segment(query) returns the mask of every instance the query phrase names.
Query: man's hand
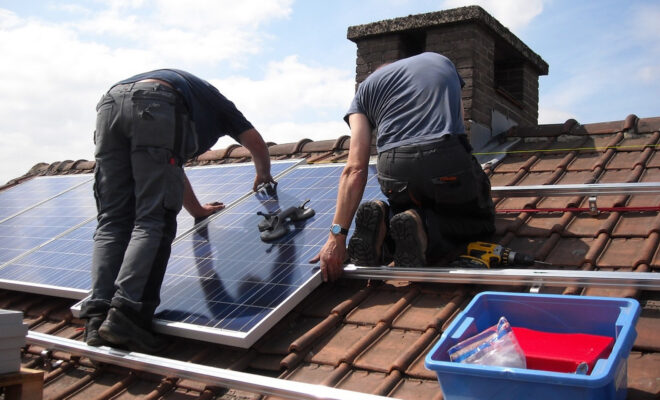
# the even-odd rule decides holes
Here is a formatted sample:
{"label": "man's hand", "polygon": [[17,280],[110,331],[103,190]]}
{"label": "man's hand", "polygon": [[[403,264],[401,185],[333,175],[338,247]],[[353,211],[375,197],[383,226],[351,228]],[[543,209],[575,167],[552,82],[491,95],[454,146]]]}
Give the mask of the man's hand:
{"label": "man's hand", "polygon": [[346,257],[346,245],[344,236],[337,236],[331,235],[318,255],[313,258],[309,263],[315,263],[320,261],[320,267],[322,275],[324,281],[328,282],[332,282],[340,278],[343,272],[343,264]]}
{"label": "man's hand", "polygon": [[203,205],[199,208],[195,209],[195,214],[193,215],[191,214],[196,220],[205,218],[225,208],[224,204],[220,202],[213,202],[211,203],[207,203]]}
{"label": "man's hand", "polygon": [[253,188],[253,192],[257,192],[258,188],[261,184],[265,184],[264,185],[269,183],[274,184],[276,183],[270,174],[271,173],[266,173],[262,175],[258,173],[255,177]]}

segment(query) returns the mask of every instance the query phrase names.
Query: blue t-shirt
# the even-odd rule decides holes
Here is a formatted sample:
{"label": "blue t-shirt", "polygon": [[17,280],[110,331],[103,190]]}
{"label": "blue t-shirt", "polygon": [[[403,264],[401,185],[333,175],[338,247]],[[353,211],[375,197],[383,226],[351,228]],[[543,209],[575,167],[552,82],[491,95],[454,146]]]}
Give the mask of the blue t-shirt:
{"label": "blue t-shirt", "polygon": [[365,114],[372,126],[377,128],[377,152],[381,152],[404,145],[421,144],[431,142],[447,134],[461,134],[465,133],[461,107],[461,89],[464,84],[452,62],[441,54],[427,52],[397,61],[378,69],[360,84],[352,103],[344,118],[347,123],[349,115],[356,113]]}
{"label": "blue t-shirt", "polygon": [[191,157],[198,156],[211,148],[221,136],[228,135],[238,141],[238,135],[247,130],[253,128],[252,124],[248,121],[232,102],[222,95],[216,88],[206,81],[195,76],[185,71],[174,69],[161,69],[139,74],[119,82],[115,85],[131,83],[146,79],[158,79],[169,83],[182,95],[188,107],[191,119],[193,120],[197,142],[196,150],[190,149]]}

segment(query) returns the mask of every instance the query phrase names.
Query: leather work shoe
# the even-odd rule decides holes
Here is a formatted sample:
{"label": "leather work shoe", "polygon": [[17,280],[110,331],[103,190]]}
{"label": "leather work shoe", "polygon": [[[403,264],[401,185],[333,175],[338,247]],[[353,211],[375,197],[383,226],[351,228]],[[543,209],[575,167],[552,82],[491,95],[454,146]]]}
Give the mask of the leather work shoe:
{"label": "leather work shoe", "polygon": [[426,264],[427,237],[422,220],[418,213],[413,210],[407,210],[394,216],[391,221],[390,226],[390,233],[395,242],[394,263],[396,267],[424,267]]}
{"label": "leather work shoe", "polygon": [[109,343],[99,336],[98,330],[105,318],[102,317],[92,317],[87,320],[85,325],[84,334],[84,340],[87,345],[96,347],[108,345]]}
{"label": "leather work shoe", "polygon": [[110,310],[107,317],[98,330],[100,337],[106,340],[113,346],[124,348],[133,351],[145,353],[157,353],[165,349],[167,345],[167,341],[157,336],[153,333],[139,326],[119,310],[113,307]]}
{"label": "leather work shoe", "polygon": [[356,213],[355,224],[355,231],[350,240],[348,246],[348,254],[351,263],[360,266],[369,266],[380,265],[383,245],[387,229],[387,225],[385,219],[388,213],[388,206],[382,201],[377,200],[363,203],[360,205]]}

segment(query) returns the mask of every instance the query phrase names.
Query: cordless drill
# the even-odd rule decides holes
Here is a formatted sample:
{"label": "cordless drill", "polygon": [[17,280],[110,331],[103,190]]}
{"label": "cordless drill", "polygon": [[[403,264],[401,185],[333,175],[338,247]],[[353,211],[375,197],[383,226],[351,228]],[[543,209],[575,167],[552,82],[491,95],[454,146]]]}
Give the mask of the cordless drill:
{"label": "cordless drill", "polygon": [[467,245],[465,253],[459,257],[459,259],[451,263],[450,266],[471,267],[480,267],[493,268],[508,266],[531,266],[537,263],[550,265],[546,263],[534,260],[532,256],[514,251],[501,245],[487,242],[472,242]]}

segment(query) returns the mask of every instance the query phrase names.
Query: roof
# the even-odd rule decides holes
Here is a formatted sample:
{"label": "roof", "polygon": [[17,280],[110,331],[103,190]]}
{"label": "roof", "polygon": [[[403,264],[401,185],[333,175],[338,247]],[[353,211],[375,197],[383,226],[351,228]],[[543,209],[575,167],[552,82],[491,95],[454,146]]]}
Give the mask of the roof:
{"label": "roof", "polygon": [[[173,337],[165,356],[174,359],[404,399],[442,399],[435,373],[424,368],[423,358],[458,312],[478,293],[485,290],[529,292],[528,286],[494,286],[341,279],[337,282],[320,286],[251,348],[244,350]],[[640,119],[632,115],[623,120],[582,125],[574,121],[508,131],[506,140],[515,144],[506,155],[500,155],[484,166],[493,186],[551,185],[573,183],[660,182],[660,117]],[[645,272],[657,272],[660,267],[660,212],[632,210],[604,211],[595,216],[581,211],[532,212],[528,209],[582,207],[588,202],[582,197],[495,198],[498,215],[496,224],[499,243],[568,269]],[[46,371],[44,397],[97,399],[138,397],[247,399],[260,398],[256,394],[214,387],[174,376],[165,377],[92,362],[63,352],[44,353],[34,345],[25,347],[22,357],[23,366]],[[660,397],[660,291],[640,291],[633,288],[597,289],[541,287],[540,292],[637,298],[643,309],[637,325],[637,335],[628,363],[628,399],[648,399]],[[83,321],[73,318],[69,310],[72,300],[0,290],[0,308],[22,310],[30,330],[81,340]],[[346,160],[349,140],[345,135],[335,140],[301,142],[269,146],[273,159],[305,158],[310,162],[333,162]],[[10,182],[5,188],[39,175],[90,173],[94,162],[80,160],[36,165],[25,175]],[[238,145],[204,154],[190,164],[200,165],[249,161],[249,153]],[[598,206],[660,206],[660,194],[598,197]],[[504,213],[505,209],[529,210]]]}

